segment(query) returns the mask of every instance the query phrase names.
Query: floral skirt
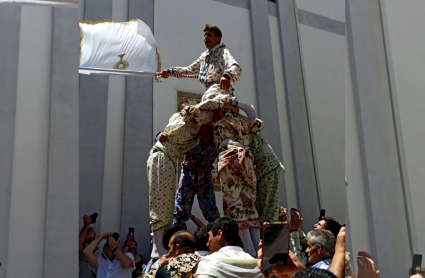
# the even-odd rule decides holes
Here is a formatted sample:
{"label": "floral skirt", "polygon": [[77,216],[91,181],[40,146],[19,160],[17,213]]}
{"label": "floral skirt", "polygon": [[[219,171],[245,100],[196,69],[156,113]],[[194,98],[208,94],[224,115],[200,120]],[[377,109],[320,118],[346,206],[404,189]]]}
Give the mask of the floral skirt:
{"label": "floral skirt", "polygon": [[248,149],[241,148],[229,145],[226,150],[222,151],[219,156],[218,168],[220,180],[222,185],[223,199],[223,207],[224,215],[231,218],[236,221],[240,230],[248,228],[260,228],[260,223],[258,214],[255,206],[256,196],[256,178],[252,154]]}

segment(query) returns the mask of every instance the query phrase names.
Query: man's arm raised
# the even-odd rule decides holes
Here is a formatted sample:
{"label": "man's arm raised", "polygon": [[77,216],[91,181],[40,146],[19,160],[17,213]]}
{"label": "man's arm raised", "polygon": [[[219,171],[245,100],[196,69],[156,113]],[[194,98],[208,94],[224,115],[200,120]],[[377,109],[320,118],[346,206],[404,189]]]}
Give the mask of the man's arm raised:
{"label": "man's arm raised", "polygon": [[335,253],[328,271],[331,272],[339,278],[344,278],[345,276],[345,238],[346,228],[344,227],[343,226],[337,236],[335,248]]}
{"label": "man's arm raised", "polygon": [[112,233],[105,233],[103,234],[94,240],[83,250],[83,254],[89,263],[90,267],[92,268],[96,268],[98,261],[97,256],[94,252],[97,246],[101,241],[102,240],[108,238],[106,237]]}
{"label": "man's arm raised", "polygon": [[80,253],[83,247],[83,244],[87,234],[88,230],[90,227],[91,219],[89,216],[85,215],[84,214],[83,219],[84,225],[81,231],[80,230],[79,239],[79,249]]}
{"label": "man's arm raised", "polygon": [[111,249],[116,257],[119,261],[123,268],[127,268],[134,267],[134,263],[132,259],[120,250],[118,244],[112,236],[110,236],[108,240],[108,243]]}

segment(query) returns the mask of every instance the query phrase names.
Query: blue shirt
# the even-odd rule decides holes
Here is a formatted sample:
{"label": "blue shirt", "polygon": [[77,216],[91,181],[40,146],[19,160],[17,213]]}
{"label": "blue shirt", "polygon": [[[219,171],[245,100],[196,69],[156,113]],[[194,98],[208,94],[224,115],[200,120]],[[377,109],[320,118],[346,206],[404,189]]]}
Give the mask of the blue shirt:
{"label": "blue shirt", "polygon": [[328,270],[329,267],[332,261],[332,259],[327,259],[322,261],[321,261],[312,266],[312,268],[314,268]]}

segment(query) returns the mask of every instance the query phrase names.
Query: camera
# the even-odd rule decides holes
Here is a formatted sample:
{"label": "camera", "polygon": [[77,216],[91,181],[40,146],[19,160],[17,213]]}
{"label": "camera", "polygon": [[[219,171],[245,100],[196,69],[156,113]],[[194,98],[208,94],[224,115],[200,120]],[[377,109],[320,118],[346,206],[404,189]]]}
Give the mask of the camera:
{"label": "camera", "polygon": [[94,213],[90,215],[91,221],[91,223],[96,223],[96,219],[98,218],[98,214],[99,213],[95,212]]}
{"label": "camera", "polygon": [[[112,234],[112,238],[114,238],[117,243],[119,241],[119,237],[120,237],[119,233],[115,232]],[[109,235],[106,240],[107,240],[107,243],[109,239]]]}

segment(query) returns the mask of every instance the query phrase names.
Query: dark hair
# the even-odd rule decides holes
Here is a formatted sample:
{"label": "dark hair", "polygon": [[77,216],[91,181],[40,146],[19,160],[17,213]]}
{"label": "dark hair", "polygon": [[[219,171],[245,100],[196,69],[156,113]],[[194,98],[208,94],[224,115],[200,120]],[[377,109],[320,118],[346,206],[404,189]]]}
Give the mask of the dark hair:
{"label": "dark hair", "polygon": [[[420,275],[425,278],[425,268],[423,267],[417,266],[415,269],[415,273]],[[412,273],[412,270],[410,268],[410,273]],[[412,275],[414,274],[410,274]]]}
{"label": "dark hair", "polygon": [[293,278],[338,278],[334,274],[326,270],[322,269],[313,268],[309,267],[311,268],[304,268],[297,272]]}
{"label": "dark hair", "polygon": [[173,244],[174,248],[178,243],[182,249],[182,251],[186,253],[190,253],[195,251],[196,244],[195,239],[188,231],[184,230],[183,231],[179,231],[173,234],[172,239],[173,237]]}
{"label": "dark hair", "polygon": [[196,250],[199,251],[209,251],[209,248],[207,247],[208,239],[209,241],[209,236],[208,231],[206,227],[200,227],[202,228],[197,228],[194,233],[194,236],[196,244]]}
{"label": "dark hair", "polygon": [[330,217],[326,216],[322,216],[321,219],[325,221],[325,229],[331,231],[335,238],[336,238],[342,226],[340,224],[335,218]]}
{"label": "dark hair", "polygon": [[210,31],[211,29],[214,33],[215,37],[222,37],[222,33],[218,26],[214,25],[206,24],[203,30],[203,32]]}
{"label": "dark hair", "polygon": [[172,228],[171,228],[165,232],[165,234],[163,236],[163,247],[167,250],[169,250],[169,246],[168,245],[171,238],[176,232],[180,231],[184,231],[185,229],[181,227],[177,226]]}
{"label": "dark hair", "polygon": [[239,246],[240,242],[239,231],[237,223],[235,221],[228,217],[220,217],[222,218],[217,218],[212,224],[211,231],[214,236],[216,236],[218,231],[221,230],[222,232],[227,245],[234,246]]}

